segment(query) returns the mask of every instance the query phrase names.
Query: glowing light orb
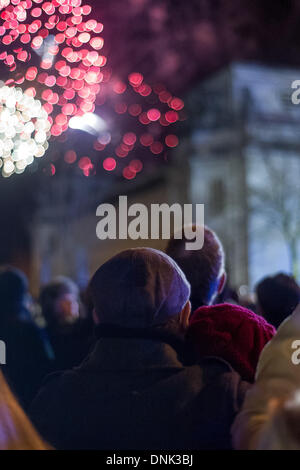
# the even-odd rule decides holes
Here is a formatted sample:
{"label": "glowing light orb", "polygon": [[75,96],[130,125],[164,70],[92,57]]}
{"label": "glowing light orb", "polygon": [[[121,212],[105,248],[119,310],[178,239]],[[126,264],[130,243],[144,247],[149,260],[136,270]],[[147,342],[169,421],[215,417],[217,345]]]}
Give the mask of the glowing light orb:
{"label": "glowing light orb", "polygon": [[42,107],[41,102],[26,94],[19,88],[10,88],[2,83],[0,86],[0,165],[3,177],[8,177],[15,173],[22,173],[28,165],[32,164],[35,158],[39,158],[43,156],[48,147],[47,141],[50,136],[49,130],[51,125],[48,119],[48,114]]}
{"label": "glowing light orb", "polygon": [[154,108],[152,109],[151,109],[147,112],[147,116],[150,121],[158,121],[161,116],[160,110]]}
{"label": "glowing light orb", "polygon": [[136,175],[136,171],[131,168],[131,167],[128,166],[124,168],[122,173],[124,178],[129,180],[134,179]]}
{"label": "glowing light orb", "polygon": [[178,145],[179,141],[178,137],[175,135],[167,135],[165,139],[165,142],[167,146],[173,148],[171,147],[176,147]]}
{"label": "glowing light orb", "polygon": [[116,167],[116,160],[114,158],[108,157],[103,162],[103,166],[105,170],[109,171],[113,171]]}

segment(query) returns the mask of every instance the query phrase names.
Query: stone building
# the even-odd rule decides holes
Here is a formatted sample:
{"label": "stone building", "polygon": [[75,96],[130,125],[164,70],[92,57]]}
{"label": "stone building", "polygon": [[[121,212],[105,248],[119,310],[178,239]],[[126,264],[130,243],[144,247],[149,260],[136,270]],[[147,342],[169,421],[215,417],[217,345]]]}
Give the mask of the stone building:
{"label": "stone building", "polygon": [[[300,78],[300,70],[292,70],[273,68],[255,64],[235,63],[201,83],[188,95],[186,105],[190,111],[189,122],[189,136],[182,145],[178,157],[183,159],[188,153],[190,162],[190,174],[189,197],[192,202],[200,201],[205,204],[206,222],[220,234],[227,252],[227,263],[231,282],[234,286],[253,284],[262,276],[280,270],[291,271],[292,264],[285,233],[281,223],[290,209],[290,205],[296,205],[300,197],[300,107],[292,103],[291,96],[293,92],[292,82]],[[272,184],[275,191],[280,192],[278,177],[279,171],[286,176],[281,185],[290,186],[289,194],[283,194],[284,203],[282,207],[273,207],[270,193]],[[294,219],[291,225],[299,221],[299,212],[294,211]],[[274,212],[274,223],[267,213],[268,209]],[[276,176],[268,174],[274,166],[277,170]],[[297,253],[293,253],[293,264],[296,264]],[[263,198],[260,205],[256,202],[259,195]],[[297,176],[295,181],[290,173]]]}

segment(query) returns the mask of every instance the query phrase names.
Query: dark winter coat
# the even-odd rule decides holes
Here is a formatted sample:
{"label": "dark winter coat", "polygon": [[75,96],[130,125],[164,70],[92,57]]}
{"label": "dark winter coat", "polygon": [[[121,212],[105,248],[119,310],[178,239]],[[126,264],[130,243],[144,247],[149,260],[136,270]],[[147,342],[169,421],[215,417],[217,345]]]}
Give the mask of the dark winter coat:
{"label": "dark winter coat", "polygon": [[230,428],[234,418],[241,406],[248,384],[242,381],[237,373],[224,361],[214,358],[203,359],[199,365],[184,366],[179,344],[168,335],[135,331],[126,334],[109,332],[109,327],[104,332],[89,357],[79,367],[67,372],[50,375],[31,407],[31,418],[44,438],[58,449],[178,449],[230,448]]}

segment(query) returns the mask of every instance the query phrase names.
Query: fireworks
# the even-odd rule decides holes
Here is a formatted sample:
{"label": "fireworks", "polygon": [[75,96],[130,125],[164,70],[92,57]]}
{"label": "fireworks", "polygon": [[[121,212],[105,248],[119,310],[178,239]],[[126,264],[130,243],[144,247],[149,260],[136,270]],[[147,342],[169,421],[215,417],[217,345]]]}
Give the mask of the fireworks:
{"label": "fireworks", "polygon": [[[103,42],[101,35],[103,28],[102,23],[92,17],[92,8],[88,5],[82,5],[82,0],[0,0],[0,60],[7,68],[9,78],[4,84],[10,87],[23,87],[26,99],[38,100],[48,117],[47,136],[58,137],[65,133],[69,128],[86,130],[96,136],[93,152],[97,152],[97,162],[93,156],[78,156],[67,152],[75,152],[69,147],[63,160],[69,165],[76,164],[86,177],[96,173],[102,169],[121,175],[127,179],[132,179],[148,165],[149,155],[161,160],[167,161],[167,152],[178,145],[178,139],[172,128],[177,122],[182,120],[184,104],[180,98],[175,97],[162,85],[149,86],[142,73],[136,72],[130,73],[126,82],[118,79],[112,71],[103,69],[107,60],[101,53]],[[18,161],[18,157],[9,155],[7,162],[3,161],[2,172],[5,176],[22,171],[26,165]],[[105,104],[104,116],[109,126],[105,129],[100,124],[101,118],[96,113],[96,107]],[[28,149],[28,161],[37,156],[31,142],[31,153]],[[9,149],[14,155],[18,155],[17,151]]]}
{"label": "fireworks", "polygon": [[2,169],[2,175],[7,177],[15,173],[22,173],[28,165],[32,163],[35,157],[42,157],[48,147],[47,139],[49,138],[50,123],[46,112],[42,107],[41,102],[26,94],[19,88],[11,88],[2,85],[0,88],[0,166]]}
{"label": "fireworks", "polygon": [[180,140],[174,133],[176,124],[180,121],[185,119],[184,104],[183,100],[171,94],[164,85],[160,84],[151,85],[146,82],[142,74],[137,72],[130,74],[126,83],[113,75],[106,89],[102,88],[97,97],[97,103],[105,103],[112,112],[111,120],[115,123],[115,127],[120,129],[120,134],[111,135],[107,132],[99,136],[94,143],[94,148],[103,159],[103,169],[109,172],[115,171],[118,175],[122,174],[125,179],[132,179],[151,163],[149,155],[154,156],[156,160],[167,160],[167,155],[169,150],[178,146]]}
{"label": "fireworks", "polygon": [[50,118],[52,136],[58,136],[67,130],[69,121],[72,116],[80,116],[94,111],[96,96],[100,89],[100,84],[103,79],[101,69],[106,63],[106,58],[99,53],[103,46],[103,39],[99,36],[103,28],[102,23],[90,18],[91,9],[90,5],[81,6],[81,0],[54,0],[50,2],[39,0],[12,0],[8,2],[4,0],[0,0],[0,43],[4,46],[0,58],[9,69],[13,76],[5,84],[28,86],[28,93],[42,100],[43,106]]}

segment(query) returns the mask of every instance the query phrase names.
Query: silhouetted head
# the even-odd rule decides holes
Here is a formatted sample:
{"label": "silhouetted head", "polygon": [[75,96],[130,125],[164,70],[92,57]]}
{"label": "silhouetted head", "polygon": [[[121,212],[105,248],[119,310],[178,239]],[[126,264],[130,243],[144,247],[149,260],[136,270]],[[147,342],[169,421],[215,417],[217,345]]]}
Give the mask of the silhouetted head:
{"label": "silhouetted head", "polygon": [[79,290],[75,283],[71,279],[61,276],[56,278],[49,283],[42,287],[40,294],[40,302],[43,315],[49,325],[60,324],[60,325],[72,323],[78,319],[79,315]]}
{"label": "silhouetted head", "polygon": [[2,267],[0,270],[0,306],[1,316],[16,316],[20,315],[25,307],[26,297],[28,293],[28,281],[25,275],[22,271],[12,267]]}
{"label": "silhouetted head", "polygon": [[190,309],[189,299],[190,293],[190,286],[184,274],[172,259],[160,251],[148,248],[137,248],[124,251],[113,257],[99,268],[90,281],[89,290],[94,306],[94,316],[96,323],[113,325],[121,327],[134,328],[149,328],[166,324],[171,319],[178,318],[182,326],[187,326]]}
{"label": "silhouetted head", "polygon": [[[215,298],[223,289],[226,279],[226,275],[224,269],[224,261],[225,257],[222,245],[218,237],[213,231],[206,227],[204,229],[204,244],[201,250],[186,250],[186,242],[189,241],[185,238],[183,226],[181,238],[172,238],[169,242],[166,249],[166,253],[175,260],[185,274],[191,286],[191,302],[193,310],[201,306],[211,304]],[[193,225],[193,230],[203,230],[203,227]]]}
{"label": "silhouetted head", "polygon": [[259,312],[266,318],[268,322],[272,324],[277,328],[294,310],[300,301],[300,288],[293,277],[283,273],[280,273],[272,277],[266,277],[256,285],[256,291],[258,307]]}

